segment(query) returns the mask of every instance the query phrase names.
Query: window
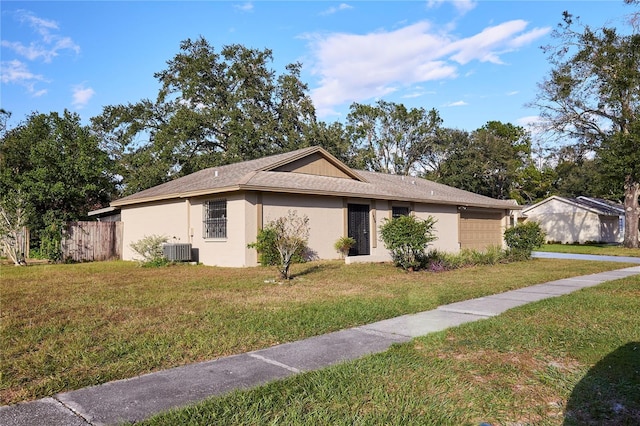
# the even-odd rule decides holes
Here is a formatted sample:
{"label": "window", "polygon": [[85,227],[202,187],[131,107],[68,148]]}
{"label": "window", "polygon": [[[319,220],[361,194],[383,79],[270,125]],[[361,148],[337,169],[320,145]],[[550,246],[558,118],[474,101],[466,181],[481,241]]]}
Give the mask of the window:
{"label": "window", "polygon": [[402,216],[408,216],[409,214],[409,207],[392,206],[392,218],[396,218]]}
{"label": "window", "polygon": [[204,238],[227,238],[227,200],[216,200],[214,201],[208,201],[204,203],[204,216],[203,223],[204,227],[203,234]]}

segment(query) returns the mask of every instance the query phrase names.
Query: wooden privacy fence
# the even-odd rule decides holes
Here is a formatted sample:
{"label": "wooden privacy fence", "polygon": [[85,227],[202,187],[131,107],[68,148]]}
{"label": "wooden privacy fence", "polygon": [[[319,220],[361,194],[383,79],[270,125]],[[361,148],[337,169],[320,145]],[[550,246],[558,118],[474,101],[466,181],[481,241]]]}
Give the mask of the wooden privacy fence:
{"label": "wooden privacy fence", "polygon": [[97,261],[117,259],[121,259],[122,255],[122,244],[123,222],[95,222],[80,221],[68,223],[62,238],[62,256],[63,260],[70,260],[79,262],[90,261]]}

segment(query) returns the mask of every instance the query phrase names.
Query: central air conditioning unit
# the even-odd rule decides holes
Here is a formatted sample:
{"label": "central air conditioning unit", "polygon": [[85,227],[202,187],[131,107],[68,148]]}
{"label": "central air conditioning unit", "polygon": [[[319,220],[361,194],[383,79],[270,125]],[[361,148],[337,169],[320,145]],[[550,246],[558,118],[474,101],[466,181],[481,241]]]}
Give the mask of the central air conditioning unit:
{"label": "central air conditioning unit", "polygon": [[179,262],[187,261],[191,261],[192,244],[188,243],[173,243],[169,244],[163,244],[163,253],[166,258],[170,261]]}

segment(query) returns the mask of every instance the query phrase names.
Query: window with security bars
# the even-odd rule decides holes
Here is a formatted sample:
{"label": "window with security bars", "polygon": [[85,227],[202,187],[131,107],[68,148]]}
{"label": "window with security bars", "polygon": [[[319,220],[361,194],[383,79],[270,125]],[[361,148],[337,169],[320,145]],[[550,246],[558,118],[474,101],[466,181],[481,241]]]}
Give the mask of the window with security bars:
{"label": "window with security bars", "polygon": [[408,216],[409,214],[409,207],[393,206],[392,209],[392,218],[396,218],[402,216]]}
{"label": "window with security bars", "polygon": [[203,222],[204,228],[203,232],[204,238],[227,238],[227,200],[216,200],[214,201],[207,201],[204,205],[204,218]]}

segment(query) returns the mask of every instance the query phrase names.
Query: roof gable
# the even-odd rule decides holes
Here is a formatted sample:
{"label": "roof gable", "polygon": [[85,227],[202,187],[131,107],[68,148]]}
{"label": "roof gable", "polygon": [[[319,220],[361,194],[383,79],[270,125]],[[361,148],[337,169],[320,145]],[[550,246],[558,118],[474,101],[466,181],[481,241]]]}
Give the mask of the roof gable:
{"label": "roof gable", "polygon": [[284,159],[261,169],[261,171],[286,172],[351,179],[365,181],[362,177],[328,152],[320,147],[315,147],[316,149],[309,151],[306,150],[296,155]]}
{"label": "roof gable", "polygon": [[614,216],[624,215],[624,210],[623,210],[612,205],[607,205],[605,200],[599,200],[581,196],[577,198],[566,198],[554,195],[533,205],[523,208],[522,213],[526,215],[529,212],[549,203],[558,202],[583,210],[599,215]]}

